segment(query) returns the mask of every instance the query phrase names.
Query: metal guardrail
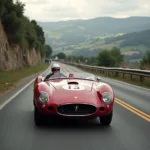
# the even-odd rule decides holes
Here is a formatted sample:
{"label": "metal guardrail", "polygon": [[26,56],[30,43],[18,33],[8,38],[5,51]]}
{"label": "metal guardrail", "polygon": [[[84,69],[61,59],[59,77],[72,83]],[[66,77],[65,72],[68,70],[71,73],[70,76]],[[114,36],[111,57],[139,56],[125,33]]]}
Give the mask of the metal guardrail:
{"label": "metal guardrail", "polygon": [[113,74],[115,73],[117,77],[120,74],[118,73],[122,73],[124,79],[124,75],[126,74],[130,74],[130,78],[131,80],[133,79],[133,75],[139,76],[140,78],[140,82],[143,82],[144,81],[144,77],[150,77],[150,71],[148,70],[131,69],[125,68],[121,68],[105,67],[93,66],[81,64],[76,63],[64,62],[62,63],[73,65],[80,68],[86,69],[90,71],[99,73],[103,74],[107,73],[107,74],[111,73]]}

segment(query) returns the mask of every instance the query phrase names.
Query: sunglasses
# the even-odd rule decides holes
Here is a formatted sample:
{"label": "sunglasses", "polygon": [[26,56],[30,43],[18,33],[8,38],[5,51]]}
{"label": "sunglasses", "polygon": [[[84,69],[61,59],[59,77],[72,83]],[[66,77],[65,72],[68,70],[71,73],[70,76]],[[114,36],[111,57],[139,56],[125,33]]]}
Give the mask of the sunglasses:
{"label": "sunglasses", "polygon": [[53,71],[59,71],[61,69],[54,68]]}

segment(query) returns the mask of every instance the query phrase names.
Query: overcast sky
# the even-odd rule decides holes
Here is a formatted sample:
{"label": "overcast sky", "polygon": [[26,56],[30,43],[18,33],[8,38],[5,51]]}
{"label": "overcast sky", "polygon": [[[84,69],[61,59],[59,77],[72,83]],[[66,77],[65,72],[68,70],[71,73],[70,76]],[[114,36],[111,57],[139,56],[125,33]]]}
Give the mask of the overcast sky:
{"label": "overcast sky", "polygon": [[107,16],[119,18],[133,16],[150,16],[150,0],[21,0],[26,3],[25,11],[25,15],[29,17],[30,19],[34,19],[38,21],[58,21],[67,20],[82,19],[86,19],[98,17]]}

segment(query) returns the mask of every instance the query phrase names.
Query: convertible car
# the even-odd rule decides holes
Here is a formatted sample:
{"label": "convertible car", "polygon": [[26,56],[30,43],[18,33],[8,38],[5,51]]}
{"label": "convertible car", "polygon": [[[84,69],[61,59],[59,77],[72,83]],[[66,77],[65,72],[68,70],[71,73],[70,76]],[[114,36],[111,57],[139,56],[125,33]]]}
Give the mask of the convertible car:
{"label": "convertible car", "polygon": [[112,89],[108,84],[101,82],[99,78],[92,78],[88,77],[84,78],[80,78],[74,77],[74,74],[70,74],[68,75],[70,76],[61,78],[62,77],[49,78],[51,79],[45,80],[42,76],[38,76],[35,80],[34,85],[34,94],[33,98],[34,110],[34,119],[35,125],[39,126],[42,125],[46,118],[47,121],[53,117],[56,118],[56,117],[76,119],[75,118],[81,119],[85,118],[86,119],[91,119],[96,118],[98,117],[101,123],[102,124],[107,126],[111,124],[113,113],[114,97],[114,93]]}

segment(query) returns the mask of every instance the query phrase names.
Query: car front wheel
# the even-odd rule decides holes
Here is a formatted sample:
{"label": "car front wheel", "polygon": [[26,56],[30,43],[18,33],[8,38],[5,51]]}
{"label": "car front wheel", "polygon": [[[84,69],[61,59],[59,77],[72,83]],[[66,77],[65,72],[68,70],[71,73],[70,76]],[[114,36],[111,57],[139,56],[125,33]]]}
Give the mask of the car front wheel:
{"label": "car front wheel", "polygon": [[35,108],[34,111],[34,119],[35,125],[40,126],[42,125],[44,120],[43,119],[44,116],[36,109],[38,108]]}
{"label": "car front wheel", "polygon": [[112,121],[113,111],[111,111],[108,115],[104,116],[102,116],[100,117],[100,121],[102,125],[108,125],[106,126],[110,125],[111,121]]}

